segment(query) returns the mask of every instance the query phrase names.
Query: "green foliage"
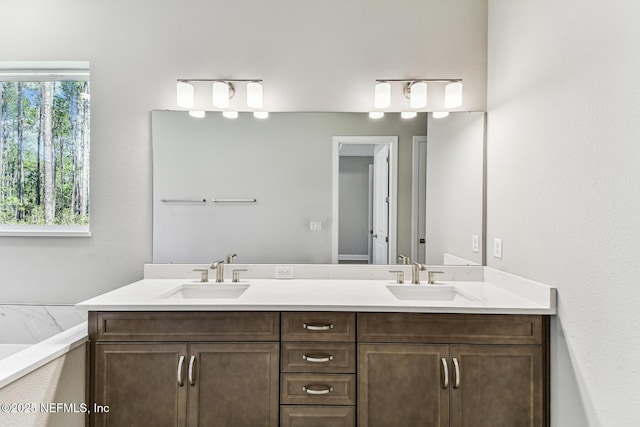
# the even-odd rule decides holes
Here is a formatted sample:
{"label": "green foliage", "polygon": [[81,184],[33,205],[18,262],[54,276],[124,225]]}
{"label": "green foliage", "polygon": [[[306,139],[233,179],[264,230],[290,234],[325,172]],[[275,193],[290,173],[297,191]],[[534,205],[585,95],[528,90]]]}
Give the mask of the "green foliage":
{"label": "green foliage", "polygon": [[[44,225],[44,172],[45,154],[42,127],[42,99],[40,82],[22,82],[22,109],[21,113],[23,130],[22,173],[19,169],[18,113],[18,82],[0,82],[0,224]],[[89,164],[83,164],[83,150],[89,150],[88,137],[83,142],[83,130],[88,128],[88,96],[88,83],[75,81],[55,82],[52,110],[52,130],[55,206],[54,225],[85,225],[89,223],[88,208],[88,197],[81,197],[81,183],[85,168],[88,172]],[[19,188],[23,188],[23,196],[19,198]],[[81,207],[81,200],[86,200],[86,206]]]}

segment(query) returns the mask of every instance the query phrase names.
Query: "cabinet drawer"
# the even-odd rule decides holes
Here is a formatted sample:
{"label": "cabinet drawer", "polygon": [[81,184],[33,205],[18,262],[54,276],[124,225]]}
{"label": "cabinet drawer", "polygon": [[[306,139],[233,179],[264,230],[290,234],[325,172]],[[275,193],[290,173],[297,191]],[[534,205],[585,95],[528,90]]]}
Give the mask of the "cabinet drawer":
{"label": "cabinet drawer", "polygon": [[282,372],[315,372],[338,373],[356,373],[356,358],[355,343],[300,343],[288,342],[282,344],[281,360],[281,368]]}
{"label": "cabinet drawer", "polygon": [[355,411],[354,407],[344,406],[281,406],[280,427],[355,427]]}
{"label": "cabinet drawer", "polygon": [[96,341],[102,341],[252,341],[278,341],[279,335],[279,313],[269,312],[99,312],[94,316],[90,316],[90,323],[95,316]]}
{"label": "cabinet drawer", "polygon": [[481,315],[402,313],[358,313],[358,342],[408,342],[431,343],[462,343],[495,344],[542,344],[542,317],[533,315]]}
{"label": "cabinet drawer", "polygon": [[355,313],[327,312],[286,312],[282,314],[282,341],[328,341],[351,342],[355,342]]}
{"label": "cabinet drawer", "polygon": [[281,404],[303,404],[312,405],[316,404],[327,405],[355,405],[356,397],[356,382],[355,375],[351,374],[295,374],[287,373],[281,375]]}

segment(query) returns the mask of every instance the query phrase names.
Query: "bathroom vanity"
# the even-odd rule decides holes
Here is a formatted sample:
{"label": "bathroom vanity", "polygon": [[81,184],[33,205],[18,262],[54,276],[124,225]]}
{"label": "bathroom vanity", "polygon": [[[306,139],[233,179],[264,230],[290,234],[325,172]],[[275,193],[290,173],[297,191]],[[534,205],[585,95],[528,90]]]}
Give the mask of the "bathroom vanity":
{"label": "bathroom vanity", "polygon": [[[483,426],[546,426],[549,422],[549,316],[555,314],[555,288],[535,289],[531,283],[524,284],[520,295],[500,286],[478,281],[448,281],[433,285],[395,285],[393,281],[374,279],[361,280],[333,279],[268,280],[248,278],[238,296],[216,299],[184,291],[199,286],[191,279],[145,279],[78,305],[89,312],[91,402],[110,407],[108,412],[91,414],[91,425],[218,426]],[[243,284],[199,284],[212,292],[226,292],[224,288]],[[428,294],[397,293],[398,287]],[[548,294],[548,301],[535,300],[542,294]]]}

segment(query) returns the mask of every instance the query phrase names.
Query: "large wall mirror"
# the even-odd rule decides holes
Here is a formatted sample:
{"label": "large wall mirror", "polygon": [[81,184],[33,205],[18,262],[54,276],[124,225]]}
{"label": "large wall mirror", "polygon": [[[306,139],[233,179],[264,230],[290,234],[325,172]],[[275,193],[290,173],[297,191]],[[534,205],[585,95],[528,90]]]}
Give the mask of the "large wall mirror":
{"label": "large wall mirror", "polygon": [[[382,119],[370,119],[367,113],[271,113],[267,119],[257,119],[250,113],[241,113],[237,119],[224,118],[219,112],[210,112],[203,118],[195,118],[182,111],[152,111],[153,159],[153,263],[208,263],[236,252],[238,263],[357,263],[396,264],[400,255],[431,264],[481,264],[483,244],[483,205],[484,113],[453,113],[442,119],[433,119],[431,114],[419,113],[414,119],[402,119],[398,113],[387,113]],[[474,235],[479,241],[476,249],[473,244]]]}

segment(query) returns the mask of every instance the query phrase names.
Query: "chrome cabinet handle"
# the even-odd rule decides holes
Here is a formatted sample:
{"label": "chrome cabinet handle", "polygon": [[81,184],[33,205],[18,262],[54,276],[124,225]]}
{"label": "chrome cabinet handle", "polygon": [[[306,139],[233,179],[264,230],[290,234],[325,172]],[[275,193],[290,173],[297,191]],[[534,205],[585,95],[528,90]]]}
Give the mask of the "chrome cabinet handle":
{"label": "chrome cabinet handle", "polygon": [[449,383],[449,379],[448,364],[446,358],[441,358],[441,361],[443,369],[443,375],[442,388],[444,389],[448,388]]}
{"label": "chrome cabinet handle", "polygon": [[328,394],[332,392],[334,388],[331,386],[319,384],[310,384],[312,385],[303,386],[302,388],[305,393],[312,395],[324,395]]}
{"label": "chrome cabinet handle", "polygon": [[328,362],[334,359],[332,355],[311,355],[303,354],[302,358],[307,361],[309,362],[320,363]]}
{"label": "chrome cabinet handle", "polygon": [[185,357],[184,356],[180,356],[177,368],[177,381],[179,386],[181,387],[184,385],[183,376],[183,366]]}
{"label": "chrome cabinet handle", "polygon": [[458,388],[460,387],[460,369],[458,359],[454,357],[453,359],[455,379],[453,387],[457,389]]}
{"label": "chrome cabinet handle", "polygon": [[312,324],[303,323],[303,328],[308,330],[315,331],[324,331],[329,330],[334,328],[334,324],[326,324],[322,325]]}
{"label": "chrome cabinet handle", "polygon": [[194,370],[194,364],[196,357],[195,355],[192,355],[189,362],[188,375],[188,380],[190,385],[193,386],[195,385]]}

